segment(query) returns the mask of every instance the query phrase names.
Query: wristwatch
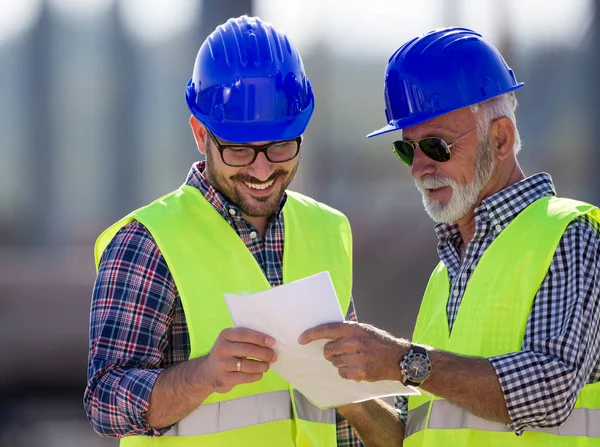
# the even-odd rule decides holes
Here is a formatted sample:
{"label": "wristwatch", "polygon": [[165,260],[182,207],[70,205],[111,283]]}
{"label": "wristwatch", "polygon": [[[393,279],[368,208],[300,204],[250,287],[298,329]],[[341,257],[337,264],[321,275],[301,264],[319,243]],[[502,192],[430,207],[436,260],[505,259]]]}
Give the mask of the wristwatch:
{"label": "wristwatch", "polygon": [[431,364],[426,349],[420,345],[411,344],[411,348],[400,363],[400,367],[402,374],[402,381],[403,385],[415,386],[419,386],[429,377],[431,370]]}

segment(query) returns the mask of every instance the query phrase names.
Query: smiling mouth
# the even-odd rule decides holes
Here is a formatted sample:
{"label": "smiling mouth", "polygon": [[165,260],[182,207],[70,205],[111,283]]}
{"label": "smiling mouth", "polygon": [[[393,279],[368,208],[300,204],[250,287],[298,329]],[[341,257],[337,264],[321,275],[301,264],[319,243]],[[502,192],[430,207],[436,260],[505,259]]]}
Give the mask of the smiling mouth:
{"label": "smiling mouth", "polygon": [[258,190],[264,190],[269,188],[274,183],[274,179],[272,179],[266,182],[262,183],[243,182],[248,188]]}

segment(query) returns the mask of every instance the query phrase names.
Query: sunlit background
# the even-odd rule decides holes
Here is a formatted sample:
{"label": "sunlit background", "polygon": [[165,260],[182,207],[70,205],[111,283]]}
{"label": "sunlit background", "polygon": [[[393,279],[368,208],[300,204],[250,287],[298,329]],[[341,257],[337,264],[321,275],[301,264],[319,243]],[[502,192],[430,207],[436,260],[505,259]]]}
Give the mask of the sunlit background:
{"label": "sunlit background", "polygon": [[597,81],[600,68],[599,0],[369,0],[206,0],[0,0],[0,305],[0,446],[89,447],[116,445],[116,441],[96,437],[86,420],[81,402],[86,379],[88,315],[94,275],[92,245],[99,232],[122,215],[180,186],[192,162],[199,159],[188,124],[184,93],[199,45],[218,24],[243,13],[259,15],[287,33],[299,48],[316,94],[316,111],[305,136],[301,167],[292,186],[347,213],[353,226],[355,245],[354,293],[359,319],[378,325],[399,336],[409,336],[429,273],[436,262],[435,237],[407,169],[391,154],[392,133],[369,141],[364,135],[384,125],[383,76],[387,59],[405,40],[436,27],[459,25],[478,30],[499,48],[526,88],[519,91],[518,121],[524,143],[520,161],[528,174],[543,171],[551,172],[560,194],[600,204],[600,88]]}

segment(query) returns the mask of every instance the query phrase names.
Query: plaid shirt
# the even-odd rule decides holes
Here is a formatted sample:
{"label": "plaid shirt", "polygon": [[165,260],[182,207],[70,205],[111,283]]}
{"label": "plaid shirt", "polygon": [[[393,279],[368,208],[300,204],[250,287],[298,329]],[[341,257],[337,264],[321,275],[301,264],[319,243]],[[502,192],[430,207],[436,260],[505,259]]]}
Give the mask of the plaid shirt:
{"label": "plaid shirt", "polygon": [[[135,221],[122,228],[108,246],[103,254],[93,292],[90,323],[90,345],[88,371],[88,382],[84,398],[85,409],[92,426],[100,435],[120,437],[134,434],[152,436],[164,434],[169,428],[157,430],[150,427],[143,416],[148,408],[151,389],[157,377],[164,368],[188,359],[190,352],[190,342],[183,309],[173,278],[163,257],[149,232],[139,223]],[[253,255],[272,287],[282,284],[284,222],[281,210],[285,202],[284,195],[279,212],[269,222],[264,241],[256,236],[256,229],[241,217],[240,209],[232,204],[207,181],[203,174],[205,163],[199,162],[191,168],[185,184],[198,188],[204,196],[231,225]],[[363,445],[354,429],[341,416],[337,415],[337,438],[339,447],[359,447]],[[352,299],[346,319],[356,320]]]}
{"label": "plaid shirt", "polygon": [[[499,379],[512,423],[508,426],[517,434],[521,434],[528,427],[549,427],[559,425],[568,417],[580,391],[585,384],[599,382],[600,375],[600,224],[584,215],[570,223],[563,234],[545,278],[536,295],[528,320],[521,351],[507,354],[489,359]],[[556,195],[550,175],[543,173],[531,176],[485,199],[475,211],[476,227],[474,237],[466,248],[464,260],[460,262],[460,252],[464,246],[457,224],[437,224],[435,229],[438,240],[438,253],[448,270],[451,287],[447,308],[449,328],[453,326],[466,286],[484,252],[507,225],[530,204],[539,198]],[[400,398],[405,405],[406,398]]]}

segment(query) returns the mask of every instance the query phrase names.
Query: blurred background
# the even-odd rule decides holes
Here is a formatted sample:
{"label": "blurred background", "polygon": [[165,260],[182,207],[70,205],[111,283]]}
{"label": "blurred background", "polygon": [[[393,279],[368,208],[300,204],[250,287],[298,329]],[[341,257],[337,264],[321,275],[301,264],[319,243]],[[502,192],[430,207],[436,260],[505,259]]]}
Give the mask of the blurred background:
{"label": "blurred background", "polygon": [[519,159],[528,174],[543,171],[552,173],[559,194],[600,204],[600,88],[597,81],[600,68],[599,0],[424,0],[301,0],[0,0],[0,306],[0,446],[96,447],[117,445],[116,441],[97,437],[87,423],[81,402],[86,380],[89,304],[95,275],[92,248],[97,234],[124,214],[180,186],[191,164],[199,158],[189,127],[184,92],[200,44],[217,25],[242,13],[258,15],[286,32],[299,48],[316,95],[316,111],[305,136],[301,167],[292,187],[345,212],[352,222],[355,240],[355,298],[359,319],[375,324],[399,336],[410,336],[426,281],[437,260],[433,224],[424,211],[409,172],[391,152],[392,133],[369,141],[364,135],[384,125],[383,78],[387,59],[405,40],[439,26],[459,25],[474,28],[496,44],[525,87],[516,94],[520,104],[517,115],[524,146]]}

